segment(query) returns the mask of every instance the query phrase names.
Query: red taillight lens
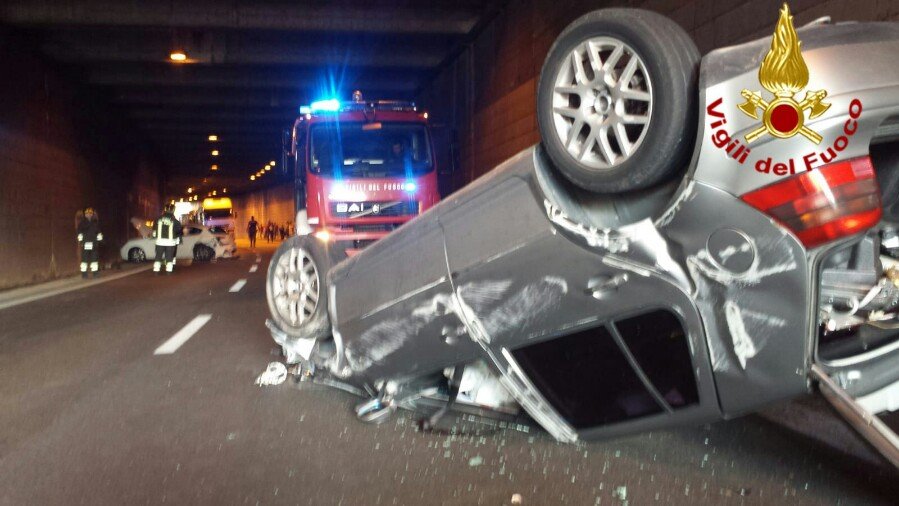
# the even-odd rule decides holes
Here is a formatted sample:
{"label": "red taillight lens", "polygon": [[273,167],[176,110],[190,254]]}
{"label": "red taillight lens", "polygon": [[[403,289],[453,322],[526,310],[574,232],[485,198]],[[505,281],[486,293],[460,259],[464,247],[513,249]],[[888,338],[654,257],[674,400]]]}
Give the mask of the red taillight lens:
{"label": "red taillight lens", "polygon": [[812,247],[860,232],[878,223],[881,216],[880,194],[871,160],[866,156],[824,166],[745,194],[741,197],[743,201],[770,216],[791,230],[806,247]]}

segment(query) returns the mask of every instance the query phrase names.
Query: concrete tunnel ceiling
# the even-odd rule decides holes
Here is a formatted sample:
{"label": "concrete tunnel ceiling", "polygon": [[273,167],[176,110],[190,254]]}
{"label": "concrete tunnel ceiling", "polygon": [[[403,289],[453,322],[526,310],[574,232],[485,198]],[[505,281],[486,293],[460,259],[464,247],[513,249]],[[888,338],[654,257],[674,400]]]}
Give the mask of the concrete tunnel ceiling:
{"label": "concrete tunnel ceiling", "polygon": [[[43,55],[97,93],[141,135],[166,169],[167,196],[177,196],[193,186],[200,193],[227,187],[231,194],[265,184],[251,183],[248,178],[273,159],[280,164],[281,132],[292,124],[299,106],[336,91],[347,100],[354,89],[361,89],[368,98],[412,99],[487,21],[497,14],[504,0],[348,0],[301,2],[284,1],[72,0],[7,0],[0,8],[0,21],[34,37]],[[188,62],[172,62],[172,52],[184,52]],[[218,142],[209,142],[208,135],[218,135]]]}

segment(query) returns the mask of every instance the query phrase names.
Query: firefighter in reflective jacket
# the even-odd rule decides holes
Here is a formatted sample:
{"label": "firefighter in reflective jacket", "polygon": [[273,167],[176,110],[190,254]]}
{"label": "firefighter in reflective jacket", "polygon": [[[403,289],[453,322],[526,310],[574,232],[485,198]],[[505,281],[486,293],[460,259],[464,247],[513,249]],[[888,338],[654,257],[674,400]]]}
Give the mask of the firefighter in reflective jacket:
{"label": "firefighter in reflective jacket", "polygon": [[163,263],[165,263],[165,269],[167,274],[171,274],[174,268],[177,249],[178,244],[180,244],[182,235],[182,226],[173,213],[171,206],[166,206],[164,213],[155,220],[153,227],[153,237],[155,238],[156,250],[156,257],[153,268],[155,274],[159,274]]}
{"label": "firefighter in reflective jacket", "polygon": [[88,278],[88,267],[95,278],[99,276],[99,242],[103,240],[103,235],[100,231],[97,215],[93,209],[88,206],[78,219],[77,236],[81,251],[81,256],[80,271],[83,278]]}

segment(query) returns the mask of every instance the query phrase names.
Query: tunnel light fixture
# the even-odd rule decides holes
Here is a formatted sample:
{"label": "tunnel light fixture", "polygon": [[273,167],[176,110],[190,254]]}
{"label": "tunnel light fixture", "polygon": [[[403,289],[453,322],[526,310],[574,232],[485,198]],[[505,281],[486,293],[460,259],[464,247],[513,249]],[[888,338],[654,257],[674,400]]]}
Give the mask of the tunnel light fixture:
{"label": "tunnel light fixture", "polygon": [[212,134],[208,136],[208,140],[211,142],[215,142],[219,140],[217,135],[213,134]]}
{"label": "tunnel light fixture", "polygon": [[211,195],[215,196],[217,195],[217,191],[213,190],[211,193]]}
{"label": "tunnel light fixture", "polygon": [[251,175],[249,179],[252,181],[255,181],[256,177],[255,175]]}
{"label": "tunnel light fixture", "polygon": [[189,194],[193,192],[193,188],[191,187],[190,186],[187,190],[187,194],[188,192]]}
{"label": "tunnel light fixture", "polygon": [[271,166],[267,166],[263,169],[266,171],[270,171],[271,170]]}
{"label": "tunnel light fixture", "polygon": [[171,61],[176,62],[184,62],[187,60],[187,56],[185,52],[180,50],[176,50],[171,52],[169,57]]}
{"label": "tunnel light fixture", "polygon": [[222,193],[227,193],[228,189],[227,191],[227,188],[223,188]]}
{"label": "tunnel light fixture", "polygon": [[212,156],[219,156],[219,150],[212,150],[211,153]]}
{"label": "tunnel light fixture", "polygon": [[276,166],[276,160],[275,162],[274,160],[269,162],[269,165],[273,167]]}
{"label": "tunnel light fixture", "polygon": [[217,164],[213,164],[211,167],[212,172],[213,171],[217,171],[218,170],[218,166]]}

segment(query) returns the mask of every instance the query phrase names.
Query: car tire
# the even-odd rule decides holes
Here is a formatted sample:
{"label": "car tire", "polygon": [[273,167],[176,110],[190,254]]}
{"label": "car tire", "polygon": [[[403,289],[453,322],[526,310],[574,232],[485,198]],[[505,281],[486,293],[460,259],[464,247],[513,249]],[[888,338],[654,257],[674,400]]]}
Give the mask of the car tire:
{"label": "car tire", "polygon": [[268,268],[266,282],[266,295],[273,322],[288,336],[298,338],[324,339],[331,335],[330,319],[328,313],[328,292],[326,282],[328,271],[333,264],[330,251],[326,244],[310,235],[291,237],[283,242],[274,253]]}
{"label": "car tire", "polygon": [[215,251],[210,247],[206,245],[202,244],[197,244],[193,250],[193,257],[194,261],[199,262],[208,262],[212,261],[215,257]]}
{"label": "car tire", "polygon": [[146,261],[147,257],[146,253],[143,249],[138,247],[133,247],[128,252],[128,261],[134,263],[141,263]]}
{"label": "car tire", "polygon": [[675,22],[659,14],[645,10],[621,8],[596,10],[576,19],[558,37],[546,57],[539,80],[537,95],[537,120],[544,147],[557,170],[575,185],[593,192],[612,193],[646,188],[662,181],[684,169],[693,147],[697,126],[697,77],[700,55],[693,41]]}

